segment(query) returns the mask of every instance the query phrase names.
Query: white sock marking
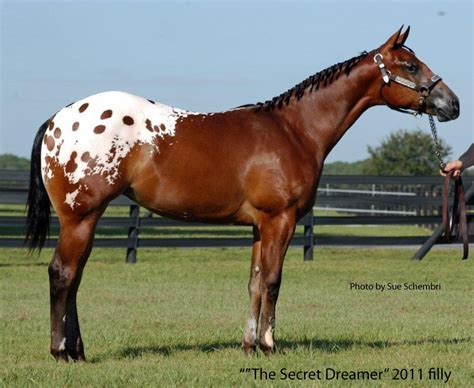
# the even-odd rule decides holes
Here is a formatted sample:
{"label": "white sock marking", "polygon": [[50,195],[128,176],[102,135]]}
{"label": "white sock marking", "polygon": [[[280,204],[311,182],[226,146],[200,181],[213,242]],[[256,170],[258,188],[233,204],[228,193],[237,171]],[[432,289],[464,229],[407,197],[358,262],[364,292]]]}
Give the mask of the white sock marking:
{"label": "white sock marking", "polygon": [[59,346],[59,351],[62,351],[66,349],[65,345],[66,343],[66,337],[63,337],[63,338]]}
{"label": "white sock marking", "polygon": [[247,322],[246,335],[246,336],[250,336],[251,341],[254,342],[255,342],[257,337],[256,333],[257,327],[257,322],[255,318],[249,318]]}
{"label": "white sock marking", "polygon": [[264,339],[267,346],[272,347],[274,346],[273,335],[273,330],[271,326],[270,326],[265,333]]}

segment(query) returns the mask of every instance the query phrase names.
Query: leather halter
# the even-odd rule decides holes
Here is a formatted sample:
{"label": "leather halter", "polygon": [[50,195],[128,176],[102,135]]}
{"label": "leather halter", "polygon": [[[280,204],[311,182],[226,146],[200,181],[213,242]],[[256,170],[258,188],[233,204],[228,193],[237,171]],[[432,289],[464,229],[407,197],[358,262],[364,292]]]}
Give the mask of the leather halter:
{"label": "leather halter", "polygon": [[[387,106],[392,109],[404,113],[418,115],[422,115],[426,102],[426,98],[430,96],[431,91],[442,78],[435,74],[426,82],[423,82],[418,85],[416,83],[397,75],[393,75],[386,67],[384,63],[382,54],[376,53],[373,58],[380,70],[384,83],[381,88],[380,93],[382,98]],[[411,112],[410,110],[396,107],[387,102],[383,96],[382,89],[391,82],[394,82],[408,88],[418,92],[419,93],[418,108],[415,112]]]}

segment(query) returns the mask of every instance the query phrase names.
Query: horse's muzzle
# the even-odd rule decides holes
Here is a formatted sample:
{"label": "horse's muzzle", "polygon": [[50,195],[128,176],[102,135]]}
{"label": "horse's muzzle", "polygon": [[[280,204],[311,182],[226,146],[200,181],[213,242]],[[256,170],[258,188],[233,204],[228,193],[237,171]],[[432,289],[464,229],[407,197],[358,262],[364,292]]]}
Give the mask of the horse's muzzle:
{"label": "horse's muzzle", "polygon": [[458,118],[460,113],[460,105],[458,97],[446,86],[440,82],[432,91],[426,102],[426,113],[430,114],[437,117],[438,121],[443,122],[453,120]]}
{"label": "horse's muzzle", "polygon": [[460,106],[458,98],[454,97],[449,99],[449,101],[436,107],[435,110],[438,121],[443,122],[453,120],[458,118],[460,113]]}

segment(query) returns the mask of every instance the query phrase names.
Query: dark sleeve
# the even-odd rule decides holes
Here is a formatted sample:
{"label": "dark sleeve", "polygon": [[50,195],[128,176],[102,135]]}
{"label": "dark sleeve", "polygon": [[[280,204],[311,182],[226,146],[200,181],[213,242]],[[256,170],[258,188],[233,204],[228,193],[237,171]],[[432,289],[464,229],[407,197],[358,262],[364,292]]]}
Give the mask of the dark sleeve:
{"label": "dark sleeve", "polygon": [[465,169],[473,165],[474,165],[474,142],[469,148],[459,159],[463,164],[463,169]]}

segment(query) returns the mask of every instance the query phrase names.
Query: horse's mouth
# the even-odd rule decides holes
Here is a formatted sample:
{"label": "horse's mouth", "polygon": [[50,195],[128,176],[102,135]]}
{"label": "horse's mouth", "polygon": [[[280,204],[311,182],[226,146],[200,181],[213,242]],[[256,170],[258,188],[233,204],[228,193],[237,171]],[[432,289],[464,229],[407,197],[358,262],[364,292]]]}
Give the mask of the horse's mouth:
{"label": "horse's mouth", "polygon": [[436,110],[436,116],[439,122],[444,122],[457,119],[459,116],[459,110],[447,110],[442,108]]}

